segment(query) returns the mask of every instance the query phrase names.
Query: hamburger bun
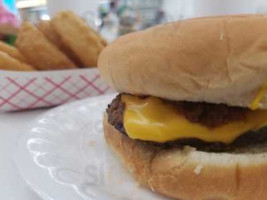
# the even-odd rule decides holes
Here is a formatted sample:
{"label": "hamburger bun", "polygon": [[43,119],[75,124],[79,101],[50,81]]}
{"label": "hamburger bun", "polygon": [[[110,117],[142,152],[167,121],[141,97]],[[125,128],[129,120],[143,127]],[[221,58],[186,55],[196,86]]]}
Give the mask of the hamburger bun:
{"label": "hamburger bun", "polygon": [[[267,79],[267,16],[261,15],[239,15],[235,16],[225,16],[200,18],[170,23],[127,35],[120,38],[110,45],[101,53],[98,63],[99,69],[102,76],[107,83],[119,92],[127,93],[137,95],[149,95],[177,101],[182,101],[217,103],[222,103],[234,106],[249,107],[264,84]],[[261,109],[267,109],[267,99],[266,94],[261,100],[259,107]]]}
{"label": "hamburger bun", "polygon": [[[244,140],[253,142],[240,147],[215,153],[207,150],[200,151],[198,147],[190,147],[188,142],[181,146],[164,146],[166,139],[162,143],[157,138],[157,131],[164,136],[171,134],[178,130],[186,134],[182,137],[169,142],[176,142],[180,139],[192,139],[189,135],[190,129],[184,129],[161,130],[153,123],[171,127],[183,125],[180,121],[174,124],[169,123],[173,118],[187,115],[178,110],[179,116],[175,116],[170,119],[166,119],[180,101],[186,101],[199,105],[204,102],[214,105],[213,112],[220,106],[215,104],[223,104],[231,110],[233,106],[238,106],[246,112],[254,112],[245,108],[252,108],[258,98],[257,109],[267,109],[267,16],[261,15],[237,15],[200,18],[170,23],[127,35],[118,39],[102,51],[98,63],[101,75],[107,83],[123,95],[137,96],[141,95],[164,99],[164,106],[173,105],[171,110],[161,110],[159,106],[146,100],[146,105],[153,104],[147,114],[144,107],[134,101],[118,99],[111,103],[104,118],[104,132],[107,143],[139,183],[150,188],[154,191],[179,200],[250,200],[267,199],[267,145],[266,140],[260,140],[258,126],[252,127],[249,131],[255,131],[254,136],[261,142],[256,142],[247,136]],[[226,123],[251,123],[245,118],[238,121],[230,121]],[[218,112],[210,117],[221,119],[224,112]],[[138,125],[130,130],[126,128],[129,121]],[[243,131],[238,127],[239,137],[245,135],[247,131]],[[147,132],[153,136],[144,142]],[[265,128],[267,123],[263,120],[259,125]],[[192,138],[203,141],[203,137],[196,136]],[[188,110],[194,112],[203,111],[203,107],[198,110]],[[210,129],[212,135],[217,127]],[[201,133],[200,129],[196,129],[194,133]],[[211,142],[222,142],[219,138]],[[230,130],[219,134],[229,134]],[[201,124],[198,120],[190,122]],[[133,107],[126,107],[132,103]],[[128,111],[128,116],[124,114]],[[130,115],[131,110],[134,114]]]}
{"label": "hamburger bun", "polygon": [[150,188],[164,195],[181,200],[253,200],[266,199],[267,195],[267,147],[258,147],[246,149],[241,153],[214,153],[198,151],[190,147],[186,147],[182,150],[172,148],[163,150],[159,148],[147,145],[141,141],[133,140],[119,132],[107,122],[107,115],[104,118],[104,132],[107,143],[139,183]]}

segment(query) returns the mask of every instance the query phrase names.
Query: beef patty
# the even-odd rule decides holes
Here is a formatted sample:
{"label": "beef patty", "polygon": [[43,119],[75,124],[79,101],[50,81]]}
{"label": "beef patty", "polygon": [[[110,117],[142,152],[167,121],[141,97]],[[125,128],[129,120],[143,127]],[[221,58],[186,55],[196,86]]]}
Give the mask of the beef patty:
{"label": "beef patty", "polygon": [[[177,102],[166,100],[164,100],[165,103],[172,104],[175,109],[186,117],[190,122],[195,123],[199,123],[207,127],[212,128],[218,127],[230,122],[235,121],[245,120],[246,114],[249,110],[245,108],[237,107],[231,107],[224,104],[195,103],[191,102]],[[160,147],[165,148],[171,148],[175,147],[182,148],[185,146],[195,147],[197,150],[211,152],[222,152],[235,151],[235,149],[247,147],[253,145],[257,145],[262,144],[267,142],[267,127],[264,127],[256,131],[251,130],[243,134],[232,143],[230,144],[226,144],[219,142],[207,142],[194,138],[186,138],[164,143],[160,143],[149,141],[141,141],[146,144]],[[120,133],[127,135],[123,123],[123,117],[125,105],[121,100],[121,95],[118,95],[107,108],[108,122],[117,129]]]}

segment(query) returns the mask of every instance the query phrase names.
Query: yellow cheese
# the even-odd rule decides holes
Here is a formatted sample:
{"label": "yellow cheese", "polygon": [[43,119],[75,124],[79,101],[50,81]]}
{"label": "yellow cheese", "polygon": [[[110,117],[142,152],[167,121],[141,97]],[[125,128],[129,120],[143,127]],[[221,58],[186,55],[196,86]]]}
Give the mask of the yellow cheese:
{"label": "yellow cheese", "polygon": [[266,80],[261,88],[259,92],[253,101],[250,106],[250,109],[255,110],[259,108],[259,105],[262,100],[264,97],[266,93],[267,89],[267,80]]}
{"label": "yellow cheese", "polygon": [[246,117],[246,121],[240,121],[232,122],[222,126],[212,129],[197,123],[192,123],[185,118],[184,116],[179,114],[176,109],[173,109],[172,105],[166,103],[160,99],[155,97],[143,98],[127,95],[123,95],[122,100],[126,106],[123,119],[126,132],[131,139],[139,139],[145,141],[164,142],[171,141],[183,138],[196,138],[208,142],[217,142],[230,143],[245,132],[251,130],[259,129],[267,124],[267,111],[249,111]]}

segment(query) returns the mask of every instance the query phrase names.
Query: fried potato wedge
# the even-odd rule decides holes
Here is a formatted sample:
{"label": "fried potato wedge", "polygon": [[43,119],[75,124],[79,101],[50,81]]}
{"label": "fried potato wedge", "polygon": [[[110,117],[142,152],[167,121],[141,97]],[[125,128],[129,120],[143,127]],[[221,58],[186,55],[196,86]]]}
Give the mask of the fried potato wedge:
{"label": "fried potato wedge", "polygon": [[38,22],[38,28],[46,37],[50,42],[56,46],[63,52],[79,67],[84,67],[80,60],[73,52],[73,51],[62,42],[62,38],[60,36],[55,30],[52,25],[50,21],[43,21],[45,20]]}
{"label": "fried potato wedge", "polygon": [[16,46],[23,54],[29,62],[31,64],[35,67],[40,70],[52,70],[67,69],[71,69],[76,68],[76,65],[63,53],[53,44],[46,38],[44,34],[35,27],[29,23],[25,22],[22,25],[19,31],[18,36],[16,42]]}
{"label": "fried potato wedge", "polygon": [[20,71],[33,71],[35,70],[34,67],[31,66],[16,59],[7,54],[7,53],[0,51],[0,69],[3,70]]}
{"label": "fried potato wedge", "polygon": [[69,47],[80,59],[84,66],[89,67],[93,67],[97,66],[97,62],[98,56],[101,51],[104,47],[104,46],[99,38],[91,28],[87,24],[84,20],[70,11],[65,11],[59,13],[55,15],[51,22],[57,33],[61,36],[63,43]]}
{"label": "fried potato wedge", "polygon": [[5,43],[1,41],[0,42],[0,51],[7,53],[8,55],[22,62],[28,63],[27,62],[27,60],[26,59],[17,48]]}
{"label": "fried potato wedge", "polygon": [[102,45],[105,47],[108,45],[108,42],[103,38],[102,37],[98,32],[93,29],[92,30],[99,39],[100,40]]}
{"label": "fried potato wedge", "polygon": [[45,35],[48,40],[56,46],[60,48],[61,49],[64,44],[63,43],[60,36],[57,34],[52,26],[50,21],[45,21],[43,20],[38,23],[37,28]]}

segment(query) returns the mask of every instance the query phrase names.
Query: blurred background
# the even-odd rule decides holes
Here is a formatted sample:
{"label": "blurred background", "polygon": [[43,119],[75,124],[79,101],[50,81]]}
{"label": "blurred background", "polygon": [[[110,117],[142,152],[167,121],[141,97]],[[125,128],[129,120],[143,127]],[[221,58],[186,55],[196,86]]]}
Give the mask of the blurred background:
{"label": "blurred background", "polygon": [[227,0],[74,0],[2,0],[3,6],[14,15],[16,19],[11,19],[9,23],[16,27],[22,20],[31,22],[36,24],[40,20],[49,20],[57,11],[69,9],[74,11],[83,17],[93,28],[101,33],[107,40],[111,41],[120,35],[150,27],[158,24],[187,18],[211,15],[247,13],[267,13],[267,1],[263,0],[233,0],[235,1]]}

